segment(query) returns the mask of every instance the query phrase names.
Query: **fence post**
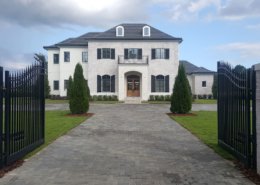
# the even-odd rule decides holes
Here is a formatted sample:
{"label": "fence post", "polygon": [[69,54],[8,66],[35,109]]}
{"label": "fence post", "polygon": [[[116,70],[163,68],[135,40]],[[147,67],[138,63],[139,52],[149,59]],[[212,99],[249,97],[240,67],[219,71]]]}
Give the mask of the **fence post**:
{"label": "fence post", "polygon": [[42,133],[43,142],[45,142],[45,88],[44,90],[45,86],[44,84],[45,76],[45,65],[46,65],[44,61],[43,60],[41,64],[40,77],[40,95],[41,117],[40,115],[41,119]]}
{"label": "fence post", "polygon": [[3,166],[3,154],[4,156],[3,151],[3,93],[4,89],[3,84],[3,69],[4,68],[0,67],[0,168],[4,167]]}
{"label": "fence post", "polygon": [[[256,161],[257,173],[260,174],[260,147],[257,147],[258,146],[260,146],[260,64],[256,64],[254,67],[255,73],[255,107],[255,115],[256,129]],[[253,85],[254,87],[254,84]]]}
{"label": "fence post", "polygon": [[10,117],[10,96],[11,82],[10,75],[9,71],[5,71],[5,127],[5,138],[4,136],[5,144],[5,163],[8,155],[9,155],[10,151],[9,149],[10,149]]}

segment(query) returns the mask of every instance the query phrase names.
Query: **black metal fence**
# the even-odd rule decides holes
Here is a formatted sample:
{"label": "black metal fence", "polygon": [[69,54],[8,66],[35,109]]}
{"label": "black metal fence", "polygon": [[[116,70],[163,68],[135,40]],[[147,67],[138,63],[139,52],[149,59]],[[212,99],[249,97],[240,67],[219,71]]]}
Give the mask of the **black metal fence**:
{"label": "black metal fence", "polygon": [[34,149],[44,143],[45,114],[44,85],[44,62],[39,64],[35,64],[22,71],[12,73],[8,71],[5,71],[5,82],[3,82],[3,74],[4,72],[2,67],[0,67],[0,167],[7,165],[21,158]]}
{"label": "black metal fence", "polygon": [[255,117],[255,109],[252,105],[255,101],[255,88],[254,77],[255,73],[253,69],[245,69],[239,70],[232,68],[229,64],[218,62],[218,141],[219,145],[223,147],[232,153],[242,162],[248,167],[256,169],[256,146],[255,141],[256,135],[255,122],[253,118]]}

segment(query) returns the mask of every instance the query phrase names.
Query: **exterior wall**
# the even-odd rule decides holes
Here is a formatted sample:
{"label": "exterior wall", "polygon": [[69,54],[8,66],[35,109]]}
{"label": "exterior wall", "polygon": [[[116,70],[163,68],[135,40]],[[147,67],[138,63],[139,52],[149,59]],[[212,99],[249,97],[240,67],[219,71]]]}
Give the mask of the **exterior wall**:
{"label": "exterior wall", "polygon": [[260,142],[260,64],[258,64],[253,67],[255,67],[256,75],[256,142],[257,150],[256,148],[257,154],[256,153],[257,168],[257,173],[260,174]]}
{"label": "exterior wall", "polygon": [[[214,75],[212,74],[193,74],[192,77],[193,78],[192,93],[196,95],[211,95],[212,93],[212,87],[214,79]],[[206,81],[206,87],[202,87],[202,81]]]}
{"label": "exterior wall", "polygon": [[192,94],[195,94],[194,91],[195,90],[193,80],[193,76],[191,75],[187,75],[187,77],[189,84],[191,88]]}
{"label": "exterior wall", "polygon": [[61,80],[59,79],[60,77],[60,68],[59,64],[54,64],[53,58],[53,54],[59,54],[59,49],[50,49],[52,50],[48,50],[48,60],[47,58],[48,64],[48,78],[51,91],[50,92],[51,95],[59,95],[60,93],[60,91],[59,90],[54,91],[53,89],[54,89],[53,81],[56,80]]}
{"label": "exterior wall", "polygon": [[[74,77],[73,76],[76,64],[79,63],[82,65],[85,79],[88,79],[88,62],[82,62],[82,53],[83,51],[87,51],[89,49],[82,47],[61,47],[63,48],[52,50],[53,49],[48,50],[48,77],[51,89],[50,95],[55,95],[66,96],[68,91],[64,89],[64,80],[68,80],[70,76]],[[64,62],[64,52],[66,51],[70,52],[70,62]],[[55,53],[59,54],[59,64],[54,64],[53,59],[53,54]],[[59,90],[54,90],[53,83],[54,80],[59,80]]]}
{"label": "exterior wall", "polygon": [[[143,41],[91,41],[88,43],[89,57],[89,70],[88,75],[90,91],[91,95],[98,95],[111,94],[118,95],[120,100],[124,100],[123,97],[127,95],[124,91],[125,86],[121,86],[123,83],[121,78],[124,73],[132,71],[142,72],[142,100],[148,100],[150,94],[159,95],[170,95],[171,93],[175,78],[177,74],[179,62],[178,57],[178,42],[158,41],[159,42]],[[142,56],[148,56],[149,61],[149,65],[139,64],[118,64],[118,56],[124,55],[124,48],[142,48]],[[97,93],[97,75],[116,75],[116,83],[115,85],[116,89],[116,93]],[[169,85],[170,89],[170,93],[151,93],[151,75],[160,75],[170,75],[170,83]],[[151,60],[151,48],[170,48],[170,60],[160,59]],[[97,48],[115,48],[115,59],[103,59],[97,60]]]}

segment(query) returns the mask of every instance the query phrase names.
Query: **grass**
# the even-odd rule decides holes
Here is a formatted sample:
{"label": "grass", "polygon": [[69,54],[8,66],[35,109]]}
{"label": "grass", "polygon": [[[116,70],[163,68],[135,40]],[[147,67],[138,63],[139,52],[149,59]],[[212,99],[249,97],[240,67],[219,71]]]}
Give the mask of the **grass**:
{"label": "grass", "polygon": [[45,99],[45,104],[62,104],[69,103],[69,101],[67,100],[59,100],[49,99]]}
{"label": "grass", "polygon": [[196,99],[191,103],[198,104],[217,104],[217,100],[213,99]]}
{"label": "grass", "polygon": [[87,119],[87,117],[85,116],[73,117],[69,117],[65,115],[69,113],[68,111],[46,111],[45,138],[45,143],[38,148],[33,151],[25,156],[25,158],[29,158],[30,157],[36,153],[41,150],[48,145],[61,136],[67,133],[68,131],[77,126],[81,123]]}
{"label": "grass", "polygon": [[196,112],[192,112],[198,115],[196,116],[171,116],[171,118],[178,122],[181,125],[188,130],[193,134],[199,138],[200,140],[211,148],[217,153],[224,158],[229,160],[233,160],[234,158],[235,157],[223,149],[219,146],[218,147],[217,134],[217,112],[211,111],[200,111]]}

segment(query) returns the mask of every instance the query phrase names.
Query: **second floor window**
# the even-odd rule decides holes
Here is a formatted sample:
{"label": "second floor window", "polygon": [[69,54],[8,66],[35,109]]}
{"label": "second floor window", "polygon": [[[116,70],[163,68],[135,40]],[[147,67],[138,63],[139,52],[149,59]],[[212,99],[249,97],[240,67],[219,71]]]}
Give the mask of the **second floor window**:
{"label": "second floor window", "polygon": [[53,60],[54,64],[59,64],[59,54],[53,54]]}
{"label": "second floor window", "polygon": [[86,51],[84,52],[82,52],[82,62],[88,62],[88,52]]}
{"label": "second floor window", "polygon": [[138,48],[126,48],[128,49],[124,49],[124,58],[127,59],[142,59],[142,49]]}
{"label": "second floor window", "polygon": [[151,59],[169,59],[169,49],[167,48],[157,48],[150,50],[152,51],[152,55]]}
{"label": "second floor window", "polygon": [[64,62],[70,62],[70,52],[64,52]]}
{"label": "second floor window", "polygon": [[113,48],[98,48],[97,51],[97,59],[115,59],[115,49]]}

